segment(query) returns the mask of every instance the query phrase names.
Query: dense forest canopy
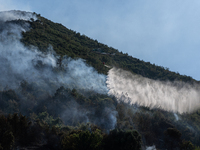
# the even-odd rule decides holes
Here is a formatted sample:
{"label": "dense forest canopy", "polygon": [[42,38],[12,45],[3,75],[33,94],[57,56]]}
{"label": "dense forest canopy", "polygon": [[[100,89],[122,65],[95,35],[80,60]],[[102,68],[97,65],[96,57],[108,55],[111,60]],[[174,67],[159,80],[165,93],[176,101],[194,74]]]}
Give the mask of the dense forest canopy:
{"label": "dense forest canopy", "polygon": [[38,20],[30,23],[32,28],[30,31],[23,33],[23,37],[21,40],[26,46],[31,45],[37,46],[41,51],[45,51],[51,44],[54,50],[60,55],[62,56],[66,55],[70,57],[74,58],[78,57],[87,60],[87,63],[91,65],[101,73],[107,74],[108,68],[104,67],[103,64],[104,63],[111,66],[119,67],[124,69],[151,79],[160,80],[171,80],[169,81],[179,80],[187,82],[191,82],[196,81],[188,76],[177,73],[171,71],[167,68],[146,62],[130,56],[126,53],[119,52],[118,50],[108,46],[90,38],[85,35],[82,35],[78,32],[68,29],[62,25],[57,23],[53,23],[53,22],[37,14]]}
{"label": "dense forest canopy", "polygon": [[[140,106],[136,103],[124,102],[122,96],[119,100],[116,96],[108,94],[106,82],[109,72],[112,67],[121,68],[130,72],[135,75],[143,76],[138,80],[145,85],[151,85],[155,80],[163,86],[169,82],[167,88],[171,86],[171,81],[174,87],[187,83],[187,88],[199,83],[190,77],[173,72],[166,68],[154,65],[149,62],[145,62],[121,52],[115,49],[74,31],[68,29],[62,25],[51,21],[35,13],[29,13],[20,11],[0,12],[1,23],[0,26],[0,59],[1,68],[0,89],[0,149],[21,149],[25,148],[32,149],[66,149],[75,150],[82,149],[101,150],[108,149],[125,150],[152,149],[156,147],[158,149],[199,149],[200,143],[200,110],[196,109],[190,113],[182,113],[164,110],[159,107],[154,108],[150,107]],[[176,90],[180,92],[180,87]],[[6,21],[1,18],[7,18]]]}

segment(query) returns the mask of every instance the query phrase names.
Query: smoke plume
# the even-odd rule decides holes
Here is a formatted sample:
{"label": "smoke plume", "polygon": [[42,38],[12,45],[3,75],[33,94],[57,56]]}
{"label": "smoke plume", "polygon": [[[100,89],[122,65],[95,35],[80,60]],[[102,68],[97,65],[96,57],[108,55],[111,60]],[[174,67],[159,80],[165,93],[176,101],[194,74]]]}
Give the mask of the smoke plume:
{"label": "smoke plume", "polygon": [[11,11],[6,11],[0,12],[0,21],[4,22],[14,20],[20,19],[21,20],[25,20],[27,21],[31,19],[36,20],[37,20],[37,19],[36,15],[30,12],[21,11],[13,10]]}
{"label": "smoke plume", "polygon": [[[31,49],[26,47],[20,42],[21,36],[21,31],[25,32],[30,29],[29,25],[26,21],[36,20],[36,16],[31,13],[16,11],[11,11],[7,12],[1,12],[0,15],[0,63],[1,67],[0,76],[0,85],[1,89],[7,87],[13,89],[17,88],[21,82],[25,80],[29,83],[33,82],[40,86],[41,86],[52,94],[55,90],[61,86],[72,89],[72,88],[83,89],[86,91],[93,91],[102,94],[107,94],[106,79],[106,75],[98,74],[95,69],[89,66],[81,59],[74,60],[66,56],[62,59],[61,66],[57,65],[58,56],[53,51],[52,47],[50,46],[47,53],[45,54],[37,50],[37,48],[32,47]],[[18,24],[12,21],[18,19],[26,20],[22,24]]]}
{"label": "smoke plume", "polygon": [[[40,95],[40,91],[37,91],[37,96],[41,98],[35,103],[21,93],[20,88],[25,84],[31,85],[32,90],[39,89],[49,93],[52,96],[54,96],[58,88],[62,87],[71,89],[75,89],[83,93],[93,93],[106,94],[107,96],[108,90],[106,84],[106,75],[100,74],[92,67],[87,65],[83,59],[73,59],[66,56],[62,57],[62,58],[55,53],[51,44],[48,49],[43,53],[33,46],[26,47],[19,41],[22,37],[21,33],[30,30],[30,26],[29,21],[38,20],[34,14],[20,11],[0,12],[0,67],[1,65],[0,74],[0,91],[11,89],[17,93],[21,100],[20,111],[23,113],[27,114],[27,108],[31,108],[28,110],[37,109],[33,108],[42,104],[48,94],[44,95]],[[84,105],[79,105],[73,98],[66,94],[65,104],[62,108],[62,103],[58,103],[55,107],[51,102],[44,104],[50,109],[54,110],[57,115],[58,113],[67,125],[75,125],[79,123],[84,123],[88,122],[95,123],[98,125],[107,129],[114,129],[116,122],[116,117],[117,113],[114,109],[103,107],[99,110],[100,114],[98,118],[95,109],[85,107]]]}
{"label": "smoke plume", "polygon": [[163,109],[167,111],[177,112],[180,113],[189,112],[189,113],[199,108],[200,108],[200,99],[199,86],[195,86],[182,82],[175,81],[177,82],[164,82],[152,80],[138,75],[131,74],[130,72],[122,70],[123,69],[112,68],[108,73],[107,84],[108,89],[109,87],[109,93],[110,95],[114,95],[117,99],[131,104],[139,104],[137,105],[148,107],[152,109],[153,108],[159,108]]}
{"label": "smoke plume", "polygon": [[146,150],[156,150],[156,149],[155,145],[147,147],[146,146]]}

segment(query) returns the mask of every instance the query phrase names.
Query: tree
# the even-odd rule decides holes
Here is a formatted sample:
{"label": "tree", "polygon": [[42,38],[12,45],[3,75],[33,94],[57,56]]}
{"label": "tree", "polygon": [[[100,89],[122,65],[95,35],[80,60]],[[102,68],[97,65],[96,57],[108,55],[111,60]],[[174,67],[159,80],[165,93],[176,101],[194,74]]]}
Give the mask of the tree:
{"label": "tree", "polygon": [[[195,148],[193,144],[189,141],[186,141],[184,139],[180,145],[180,149],[183,150],[194,150]],[[197,148],[196,147],[196,149],[197,149]]]}
{"label": "tree", "polygon": [[97,150],[101,148],[102,144],[103,136],[101,134],[100,130],[97,129],[96,131],[91,133],[91,132],[87,130],[88,131],[74,131],[70,134],[63,137],[62,142],[61,140],[63,150],[67,149],[70,150]]}
{"label": "tree", "polygon": [[170,149],[174,148],[179,147],[180,142],[181,144],[181,139],[180,139],[182,134],[181,133],[180,131],[175,128],[169,128],[164,132],[165,136],[165,141],[166,147]]}
{"label": "tree", "polygon": [[137,150],[141,149],[141,137],[138,132],[134,130],[127,131],[123,132],[125,131],[115,129],[115,130],[110,131],[109,135],[104,139],[105,144],[104,147],[107,150],[113,149],[118,150]]}
{"label": "tree", "polygon": [[1,142],[3,149],[7,150],[11,149],[14,145],[15,140],[14,136],[12,132],[8,130],[9,131],[7,131],[3,134],[2,143]]}

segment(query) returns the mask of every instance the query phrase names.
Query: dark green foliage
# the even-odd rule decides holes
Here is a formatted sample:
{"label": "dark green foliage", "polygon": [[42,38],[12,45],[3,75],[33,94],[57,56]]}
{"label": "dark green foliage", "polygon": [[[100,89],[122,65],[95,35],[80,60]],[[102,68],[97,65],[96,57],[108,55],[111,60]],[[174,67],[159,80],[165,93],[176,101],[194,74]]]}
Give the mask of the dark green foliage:
{"label": "dark green foliage", "polygon": [[19,103],[18,105],[19,99],[16,93],[15,92],[15,91],[9,89],[9,90],[4,91],[0,91],[0,109],[4,111],[5,112],[10,113],[19,112]]}
{"label": "dark green foliage", "polygon": [[3,150],[3,148],[0,143],[0,150]]}
{"label": "dark green foliage", "polygon": [[88,131],[71,131],[73,132],[69,134],[64,136],[61,143],[62,143],[62,149],[65,150],[65,149],[72,150],[81,150],[79,149],[86,150],[95,150],[102,149],[102,143],[103,137],[100,131],[101,130],[96,130],[96,131],[91,133],[91,132],[87,130]]}
{"label": "dark green foliage", "polygon": [[114,149],[119,150],[137,150],[141,149],[141,138],[138,132],[133,130],[131,131],[121,131],[115,130],[109,132],[111,133],[107,134],[102,134],[101,130],[97,129],[96,130],[90,131],[88,130],[84,131],[78,130],[76,131],[72,131],[71,133],[63,135],[62,139],[61,140],[62,149],[65,150],[65,149],[74,150],[80,150],[78,149],[87,150],[101,150],[99,149],[106,150]]}
{"label": "dark green foliage", "polygon": [[45,140],[49,143],[54,144],[56,144],[51,147],[55,147],[57,148],[59,147],[55,145],[58,145],[60,140],[55,131],[58,129],[54,129],[55,127],[50,130],[46,124],[46,127],[44,122],[44,124],[39,121],[39,120],[34,123],[30,122],[28,118],[20,114],[20,115],[16,114],[11,115],[9,114],[6,118],[4,115],[0,115],[0,149],[3,149],[8,150],[12,148],[21,147],[27,147],[40,144],[41,145],[45,145],[46,142],[41,141]]}
{"label": "dark green foliage", "polygon": [[[91,91],[80,91],[76,89],[68,89],[62,86],[56,89],[55,85],[49,85],[54,94],[50,95],[49,92],[44,90],[37,81],[30,83],[22,81],[20,85],[15,91],[6,88],[0,92],[0,149],[7,149],[24,147],[34,146],[43,149],[95,149],[99,150],[116,149],[131,149],[136,150],[141,149],[141,145],[155,145],[159,149],[172,149],[176,147],[178,149],[193,149],[195,145],[199,145],[200,141],[200,112],[199,110],[191,114],[182,114],[179,121],[175,120],[173,113],[167,112],[157,109],[149,110],[149,108],[135,106],[119,102],[113,97],[106,95],[97,94]],[[49,45],[52,45],[54,50],[61,56],[60,61],[64,55],[74,58],[79,57],[85,59],[87,63],[92,66],[101,73],[107,74],[109,68],[105,67],[103,63],[107,65],[119,67],[152,79],[165,80],[173,81],[178,80],[192,83],[197,81],[187,76],[182,76],[178,73],[171,72],[169,69],[157,66],[132,57],[106,45],[100,43],[96,40],[91,39],[86,36],[68,29],[60,24],[54,23],[38,15],[39,20],[30,22],[31,30],[27,32],[22,33],[23,36],[22,41],[26,47],[37,46],[40,50],[44,52],[48,51]],[[13,21],[14,23],[23,25],[25,21],[21,20]],[[60,64],[60,67],[53,70],[59,72],[62,68]],[[39,63],[38,68],[42,68]]]}
{"label": "dark green foliage", "polygon": [[176,121],[173,113],[163,111],[159,110],[150,110],[147,108],[143,108],[141,107],[138,111],[138,108],[136,107],[121,103],[119,103],[116,108],[117,108],[118,113],[117,124],[117,128],[120,129],[126,130],[131,129],[135,129],[141,134],[143,141],[144,145],[156,145],[156,148],[161,149],[165,149],[168,145],[169,150],[172,147],[180,147],[181,144],[183,139],[192,143],[196,145],[199,145],[200,138],[198,121],[196,122],[187,119],[195,115],[197,117],[197,113],[184,115],[181,115],[180,120]]}
{"label": "dark green foliage", "polygon": [[16,114],[11,115],[9,114],[7,118],[5,116],[1,115],[0,118],[0,140],[1,146],[5,149],[9,149],[13,147],[15,143],[18,143],[20,145],[25,145],[29,142],[28,140],[30,139],[28,133],[28,129],[29,129],[31,124],[25,116],[19,115],[15,113]]}
{"label": "dark green foliage", "polygon": [[141,137],[138,132],[133,130],[131,131],[126,131],[124,132],[120,130],[114,129],[116,130],[110,131],[109,136],[108,134],[104,140],[105,144],[105,146],[104,144],[105,149],[110,150],[110,149],[121,150],[137,150],[141,149]]}
{"label": "dark green foliage", "polygon": [[184,139],[180,145],[180,149],[183,150],[196,150],[193,144],[189,141],[186,141]]}
{"label": "dark green foliage", "polygon": [[165,131],[165,135],[170,137],[171,138],[178,140],[179,140],[182,134],[180,133],[181,132],[174,128],[169,128]]}
{"label": "dark green foliage", "polygon": [[[32,123],[25,117],[16,113],[10,115],[6,118],[1,116],[0,122],[5,122],[7,119],[7,123],[0,124],[1,138],[6,133],[3,131],[9,131],[7,135],[11,135],[11,131],[14,138],[14,144],[25,145],[30,145],[43,140],[47,140],[47,146],[55,147],[56,149],[62,146],[58,144],[63,134],[67,135],[72,133],[72,130],[77,131],[79,130],[84,131],[88,130],[90,134],[98,130],[101,130],[101,136],[103,136],[103,140],[99,146],[106,149],[105,145],[112,146],[105,142],[106,141],[113,136],[118,138],[118,132],[120,133],[120,137],[129,136],[129,131],[135,129],[139,132],[144,141],[142,141],[144,145],[151,145],[155,144],[157,148],[166,148],[169,144],[172,147],[178,147],[176,143],[188,145],[182,142],[182,140],[191,141],[194,145],[199,145],[200,137],[198,133],[200,128],[198,123],[199,111],[195,112],[192,114],[187,114],[181,115],[181,120],[176,122],[173,113],[171,113],[159,110],[150,110],[144,107],[138,107],[123,103],[118,103],[115,98],[100,94],[90,93],[88,97],[83,96],[80,92],[74,89],[70,90],[63,87],[58,88],[52,96],[48,95],[43,89],[37,88],[29,88],[33,86],[28,83],[20,85],[23,87],[18,89],[18,91],[23,99],[22,99],[14,92],[4,91],[0,93],[7,93],[1,100],[2,103],[6,103],[11,96],[17,98],[16,105],[18,111],[22,111],[29,116]],[[112,120],[110,120],[109,115],[114,111],[117,118],[116,127],[120,131],[111,131],[107,136],[102,132],[107,133],[112,126],[110,126]],[[87,112],[87,118],[93,123],[99,125],[95,127],[80,125],[80,123],[85,123],[85,112]],[[26,106],[21,105],[28,102],[30,95],[32,95],[31,101],[35,103],[28,104],[24,105]],[[2,113],[2,114],[10,111],[10,107],[6,107]],[[80,112],[80,113],[71,114],[74,110]],[[129,143],[121,143],[127,145],[128,148]],[[65,113],[70,115],[63,116]],[[39,95],[47,95],[41,97]],[[84,132],[84,135],[89,133]],[[0,141],[2,147],[4,146]],[[106,111],[107,108],[110,111]],[[102,120],[106,120],[103,123]],[[70,127],[64,125],[70,125]]]}
{"label": "dark green foliage", "polygon": [[54,23],[44,17],[38,16],[38,21],[29,22],[31,26],[31,30],[23,33],[23,37],[21,41],[27,46],[33,45],[37,47],[42,51],[47,51],[49,45],[52,45],[57,54],[62,56],[66,55],[73,58],[78,57],[85,59],[89,65],[93,66],[98,72],[102,73],[107,74],[109,69],[102,64],[105,63],[106,65],[118,67],[123,69],[128,70],[134,73],[139,74],[145,77],[157,80],[168,80],[172,81],[177,80],[188,82],[194,82],[195,80],[188,76],[183,76],[178,73],[172,72],[167,68],[166,68],[152,64],[149,62],[145,62],[143,61],[128,55],[129,54],[124,54],[115,49],[90,38],[86,36],[76,32],[68,29],[62,25],[57,23]]}
{"label": "dark green foliage", "polygon": [[166,146],[168,149],[172,149],[176,147],[179,147],[181,142],[181,135],[180,131],[179,131],[175,128],[168,128],[164,133],[166,137],[165,138],[165,142]]}
{"label": "dark green foliage", "polygon": [[12,132],[10,131],[5,131],[2,137],[1,136],[2,140],[2,145],[3,149],[7,150],[11,149],[14,145],[14,141],[15,143],[14,139],[15,139]]}

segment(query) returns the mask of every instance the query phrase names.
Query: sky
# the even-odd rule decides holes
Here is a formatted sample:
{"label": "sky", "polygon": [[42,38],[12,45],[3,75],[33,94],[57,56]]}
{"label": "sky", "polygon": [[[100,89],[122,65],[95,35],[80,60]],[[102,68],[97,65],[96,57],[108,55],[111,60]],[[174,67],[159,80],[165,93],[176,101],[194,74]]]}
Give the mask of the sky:
{"label": "sky", "polygon": [[19,10],[35,12],[48,19],[54,22],[60,23],[68,28],[85,35],[102,43],[119,50],[141,60],[167,68],[171,71],[177,72],[183,75],[190,76],[197,80],[200,80],[200,70],[198,70],[200,65],[200,49],[200,1],[198,0],[189,1],[183,0],[169,0],[165,1],[157,0],[127,0],[125,1],[119,0],[44,0],[0,0],[0,11],[13,10]]}

